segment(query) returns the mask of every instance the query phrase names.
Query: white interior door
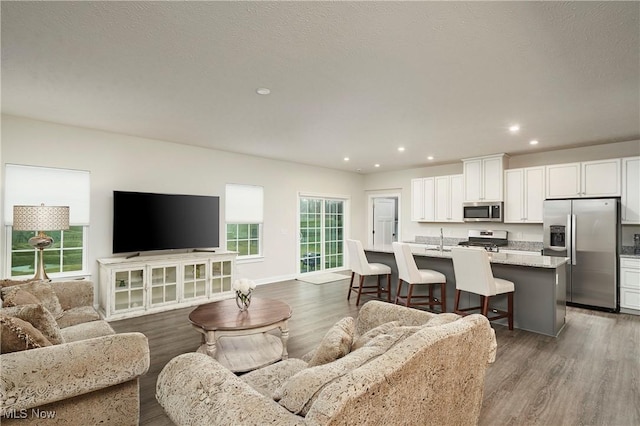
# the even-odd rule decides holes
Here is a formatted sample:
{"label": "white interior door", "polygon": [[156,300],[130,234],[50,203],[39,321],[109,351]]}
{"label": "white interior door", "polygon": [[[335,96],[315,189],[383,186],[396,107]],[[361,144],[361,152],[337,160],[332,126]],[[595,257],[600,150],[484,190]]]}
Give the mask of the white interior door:
{"label": "white interior door", "polygon": [[392,242],[397,241],[397,224],[396,211],[397,199],[393,198],[375,198],[373,208],[373,242],[374,246],[385,245],[391,245]]}

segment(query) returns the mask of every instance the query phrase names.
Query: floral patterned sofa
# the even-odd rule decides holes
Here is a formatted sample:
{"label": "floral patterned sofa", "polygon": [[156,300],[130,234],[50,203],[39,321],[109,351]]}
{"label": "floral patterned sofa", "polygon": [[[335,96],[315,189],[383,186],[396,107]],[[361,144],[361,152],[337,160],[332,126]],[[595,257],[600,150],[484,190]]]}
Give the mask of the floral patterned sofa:
{"label": "floral patterned sofa", "polygon": [[5,280],[0,282],[0,293],[3,303],[0,313],[1,338],[0,371],[0,421],[1,425],[56,424],[102,424],[137,425],[139,417],[139,377],[147,372],[149,365],[149,351],[147,338],[142,333],[128,333],[116,334],[108,323],[101,320],[93,308],[93,283],[89,281],[49,282],[26,281],[20,282]]}
{"label": "floral patterned sofa", "polygon": [[183,354],[171,360],[159,374],[155,396],[172,421],[179,425],[310,425],[377,424],[466,425],[477,424],[480,414],[486,368],[495,358],[496,344],[495,335],[486,318],[480,315],[435,314],[378,301],[371,301],[362,306],[357,319],[344,318],[330,329],[316,349],[301,359],[288,359],[238,377],[206,355],[198,353]]}

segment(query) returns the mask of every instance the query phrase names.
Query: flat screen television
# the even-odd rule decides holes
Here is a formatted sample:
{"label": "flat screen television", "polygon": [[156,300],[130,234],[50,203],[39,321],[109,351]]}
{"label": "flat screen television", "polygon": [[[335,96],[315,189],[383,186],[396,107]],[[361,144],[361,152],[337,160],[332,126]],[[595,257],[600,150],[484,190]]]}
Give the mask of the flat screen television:
{"label": "flat screen television", "polygon": [[219,196],[182,195],[119,191],[114,191],[113,226],[113,253],[124,253],[176,249],[198,249],[219,247]]}

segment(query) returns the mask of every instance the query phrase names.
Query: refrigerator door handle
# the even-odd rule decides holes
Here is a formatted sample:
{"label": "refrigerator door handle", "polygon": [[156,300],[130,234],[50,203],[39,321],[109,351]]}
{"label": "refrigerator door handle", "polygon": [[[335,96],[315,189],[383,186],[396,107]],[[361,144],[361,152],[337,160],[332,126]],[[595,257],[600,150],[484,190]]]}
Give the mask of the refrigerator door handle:
{"label": "refrigerator door handle", "polygon": [[577,230],[576,223],[577,223],[576,216],[577,215],[573,214],[571,216],[571,253],[572,265],[577,265],[577,261],[576,256],[577,258],[576,239]]}
{"label": "refrigerator door handle", "polygon": [[[567,214],[566,219],[566,223],[565,244],[565,249],[566,257],[568,257],[571,259],[572,245],[571,234],[572,236],[571,218],[571,214]],[[571,260],[570,261],[569,265],[570,263],[571,265]]]}

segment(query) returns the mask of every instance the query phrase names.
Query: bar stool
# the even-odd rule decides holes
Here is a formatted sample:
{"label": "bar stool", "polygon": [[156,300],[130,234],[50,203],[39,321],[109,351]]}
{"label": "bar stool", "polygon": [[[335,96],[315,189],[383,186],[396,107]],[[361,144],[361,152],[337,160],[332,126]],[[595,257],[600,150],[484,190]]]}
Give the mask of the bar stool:
{"label": "bar stool", "polygon": [[[491,321],[502,318],[508,318],[508,324],[509,330],[513,330],[513,298],[515,287],[513,282],[498,278],[494,278],[487,251],[482,248],[474,247],[463,248],[456,247],[451,250],[456,282],[456,291],[454,307],[454,312],[461,315],[467,315],[470,311],[480,309],[482,314]],[[462,291],[481,295],[481,306],[459,309],[459,303],[460,295]],[[508,306],[507,312],[497,309],[490,309],[496,316],[488,317],[490,297],[506,293]]]}
{"label": "bar stool", "polygon": [[[366,257],[362,244],[359,240],[351,240],[347,239],[346,241],[349,258],[350,267],[352,270],[350,285],[347,300],[349,300],[352,292],[357,292],[356,306],[359,306],[361,294],[377,294],[377,298],[381,298],[382,293],[387,293],[387,301],[391,302],[391,294],[390,290],[391,278],[391,268],[386,265],[378,263],[369,263]],[[364,281],[366,276],[373,276],[377,276],[377,285],[364,286]],[[387,275],[387,283],[386,288],[381,287],[380,275]],[[353,286],[355,274],[360,275],[359,285]]]}
{"label": "bar stool", "polygon": [[[392,243],[394,254],[398,269],[399,277],[395,301],[396,304],[401,303],[408,307],[417,306],[441,307],[441,312],[446,312],[446,279],[445,275],[439,272],[427,269],[418,269],[409,244],[405,243],[394,242]],[[429,293],[427,296],[421,295],[413,295],[414,285],[429,285]],[[406,297],[401,295],[402,285],[403,281],[408,283],[409,286]],[[433,287],[438,284],[440,285],[440,299],[434,298]]]}

